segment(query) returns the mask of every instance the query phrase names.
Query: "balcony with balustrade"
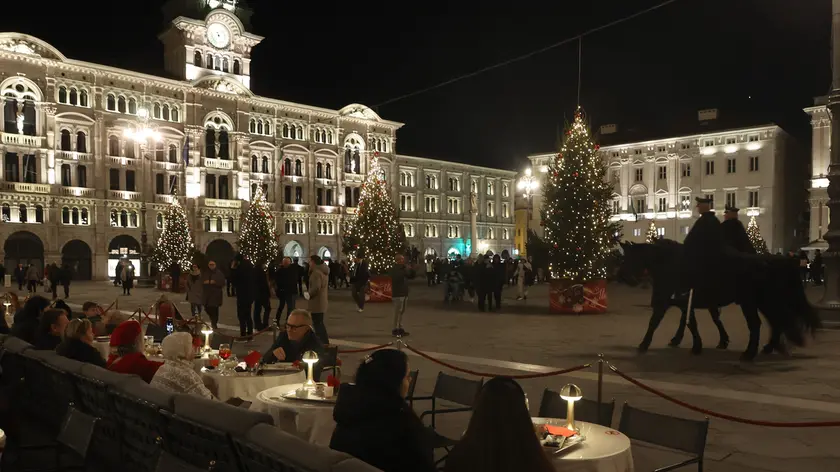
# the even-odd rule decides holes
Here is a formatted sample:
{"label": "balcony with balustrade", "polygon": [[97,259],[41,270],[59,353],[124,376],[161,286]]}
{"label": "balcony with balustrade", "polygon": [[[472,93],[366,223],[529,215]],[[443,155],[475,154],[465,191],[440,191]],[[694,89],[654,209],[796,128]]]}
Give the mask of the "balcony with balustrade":
{"label": "balcony with balustrade", "polygon": [[47,184],[26,183],[14,182],[6,182],[1,185],[4,190],[23,193],[51,194],[51,186]]}
{"label": "balcony with balustrade", "polygon": [[209,207],[220,208],[236,209],[240,209],[243,201],[239,200],[217,199],[204,197],[201,202],[201,205]]}
{"label": "balcony with balustrade", "polygon": [[78,197],[90,198],[94,198],[95,196],[96,189],[92,188],[80,187],[71,187],[61,187],[61,194],[65,196]]}
{"label": "balcony with balustrade", "polygon": [[154,168],[157,170],[166,170],[173,171],[181,169],[181,164],[182,163],[178,162],[154,161]]}
{"label": "balcony with balustrade", "polygon": [[35,148],[41,148],[45,146],[45,137],[41,136],[34,136],[12,133],[0,132],[0,138],[4,145],[10,145]]}
{"label": "balcony with balustrade", "polygon": [[92,162],[94,159],[93,154],[74,151],[56,150],[55,155],[56,159],[69,161]]}
{"label": "balcony with balustrade", "polygon": [[136,158],[123,157],[119,156],[108,156],[108,161],[110,165],[115,166],[126,167],[131,168],[135,168],[140,164],[140,159]]}
{"label": "balcony with balustrade", "polygon": [[203,163],[206,168],[210,168],[222,170],[233,170],[235,161],[234,160],[222,159],[211,158],[207,157],[202,157]]}
{"label": "balcony with balustrade", "polygon": [[140,192],[119,190],[108,190],[108,199],[112,200],[135,201],[139,201],[141,197]]}

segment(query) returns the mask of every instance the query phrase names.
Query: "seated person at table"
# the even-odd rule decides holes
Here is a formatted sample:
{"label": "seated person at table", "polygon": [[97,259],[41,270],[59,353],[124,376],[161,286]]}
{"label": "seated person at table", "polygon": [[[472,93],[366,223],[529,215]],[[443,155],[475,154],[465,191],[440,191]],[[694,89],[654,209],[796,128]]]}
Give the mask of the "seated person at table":
{"label": "seated person at table", "polygon": [[89,363],[105,368],[106,366],[105,360],[99,350],[93,346],[94,336],[92,323],[87,318],[77,318],[69,322],[65,331],[63,340],[55,350],[60,355],[80,362]]}
{"label": "seated person at table", "polygon": [[103,313],[103,308],[95,302],[87,301],[82,306],[82,312],[81,316],[89,320],[93,326],[95,336],[102,336],[108,334],[108,325],[111,321],[112,315],[111,313]]}
{"label": "seated person at table", "polygon": [[69,322],[66,314],[63,310],[53,309],[47,309],[41,315],[38,331],[35,338],[34,349],[41,350],[55,350],[62,340],[62,335]]}
{"label": "seated person at table", "polygon": [[[375,352],[365,358],[358,368],[354,384],[343,384],[332,414],[336,423],[329,448],[349,454],[386,472],[430,472],[436,470],[433,458],[433,446],[430,435],[414,411],[405,400],[410,384],[408,359],[405,353],[392,349],[384,349]],[[529,469],[511,469],[524,471]]]}
{"label": "seated person at table", "polygon": [[[285,325],[285,332],[279,334],[275,342],[262,357],[264,363],[285,362],[291,362],[300,361],[304,353],[308,351],[314,351],[322,358],[324,354],[323,346],[313,331],[311,314],[306,310],[302,309],[295,309],[290,314]],[[320,363],[315,363],[313,376],[319,379],[320,371]]]}
{"label": "seated person at table", "polygon": [[496,377],[487,382],[479,393],[472,416],[465,433],[446,459],[445,472],[469,472],[473,471],[506,472],[516,470],[535,472],[554,472],[554,468],[538,439],[526,404],[525,394],[521,387],[515,380],[504,377]]}
{"label": "seated person at table", "polygon": [[138,375],[149,384],[162,363],[148,360],[143,353],[143,338],[140,323],[135,320],[130,320],[122,323],[115,329],[110,338],[110,346],[116,349],[116,354],[111,354],[106,364],[108,369],[115,372]]}
{"label": "seated person at table", "polygon": [[204,384],[201,377],[194,367],[195,351],[192,334],[184,332],[175,332],[165,337],[161,345],[162,354],[166,362],[156,372],[150,384],[152,386],[168,392],[189,394],[210,399],[214,397]]}
{"label": "seated person at table", "polygon": [[11,334],[31,344],[34,344],[39,325],[41,314],[49,305],[49,300],[36,294],[24,302],[23,308],[16,312],[13,319],[13,324],[11,328]]}

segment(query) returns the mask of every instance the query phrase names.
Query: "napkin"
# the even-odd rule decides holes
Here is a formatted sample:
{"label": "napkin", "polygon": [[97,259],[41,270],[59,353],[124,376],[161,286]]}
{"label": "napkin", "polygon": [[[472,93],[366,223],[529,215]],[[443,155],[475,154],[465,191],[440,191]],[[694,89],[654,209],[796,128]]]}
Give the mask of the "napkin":
{"label": "napkin", "polygon": [[300,360],[297,360],[292,363],[292,365],[293,367],[300,368]]}
{"label": "napkin", "polygon": [[202,347],[203,343],[203,340],[198,336],[193,336],[192,341],[193,346],[194,348],[198,348]]}
{"label": "napkin", "polygon": [[260,360],[261,359],[261,355],[260,353],[256,351],[252,351],[247,355],[245,356],[244,360],[246,364],[248,367],[252,367],[256,365]]}
{"label": "napkin", "polygon": [[339,383],[338,379],[333,375],[328,375],[327,380],[327,386],[330,387],[336,387],[340,384]]}
{"label": "napkin", "polygon": [[545,425],[546,431],[550,434],[554,436],[558,436],[569,437],[573,436],[578,433],[565,427],[552,425]]}

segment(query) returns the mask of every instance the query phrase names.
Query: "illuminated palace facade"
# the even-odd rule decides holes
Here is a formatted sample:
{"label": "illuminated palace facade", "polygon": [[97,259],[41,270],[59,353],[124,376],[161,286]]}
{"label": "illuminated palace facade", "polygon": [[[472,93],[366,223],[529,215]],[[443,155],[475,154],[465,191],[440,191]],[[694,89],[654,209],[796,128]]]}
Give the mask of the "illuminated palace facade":
{"label": "illuminated palace facade", "polygon": [[[249,14],[230,0],[171,0],[164,8],[169,27],[159,36],[164,44],[166,78],[70,59],[42,40],[20,33],[0,33],[0,94],[4,119],[0,142],[0,205],[2,212],[0,243],[7,272],[18,263],[69,262],[77,279],[102,279],[113,274],[117,261],[125,256],[144,272],[141,261],[161,232],[164,211],[176,197],[187,210],[197,248],[224,266],[233,255],[241,217],[258,185],[263,188],[272,207],[281,247],[286,255],[340,257],[342,225],[355,213],[363,182],[372,158],[377,154],[410,244],[425,254],[470,253],[470,211],[477,213],[479,249],[498,251],[513,248],[513,207],[515,172],[396,154],[396,132],[403,124],[383,119],[366,106],[353,104],[335,111],[258,96],[251,93],[250,52],[263,39],[246,31]],[[470,192],[477,193],[476,209],[470,209]]]}

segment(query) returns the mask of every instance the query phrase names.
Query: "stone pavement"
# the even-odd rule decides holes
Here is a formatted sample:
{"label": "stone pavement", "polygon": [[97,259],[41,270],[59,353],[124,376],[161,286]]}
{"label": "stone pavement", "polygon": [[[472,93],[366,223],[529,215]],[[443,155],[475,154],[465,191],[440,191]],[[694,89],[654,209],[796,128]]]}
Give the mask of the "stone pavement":
{"label": "stone pavement", "polygon": [[[405,322],[410,346],[466,369],[505,375],[543,372],[596,361],[599,353],[625,373],[686,402],[718,412],[766,421],[840,421],[840,382],[838,378],[840,330],[822,330],[808,347],[795,349],[791,356],[761,356],[755,363],[745,364],[737,360],[747,341],[746,325],[737,308],[725,307],[722,317],[732,340],[728,351],[715,350],[717,333],[705,312],[698,312],[700,328],[707,347],[702,356],[690,356],[687,346],[677,349],[666,346],[677,325],[678,310],[669,311],[648,353],[639,357],[634,350],[647,326],[649,291],[611,284],[608,289],[611,311],[605,315],[560,316],[547,314],[547,285],[532,288],[528,301],[516,302],[514,289],[506,288],[500,313],[481,313],[465,302],[452,307],[442,304],[443,286],[428,288],[419,281],[413,282]],[[741,424],[712,418],[704,469],[711,472],[808,471],[840,470],[840,428],[773,428]],[[343,346],[364,347],[391,341],[391,304],[369,304],[363,313],[356,312],[347,289],[331,291],[326,322],[332,341]],[[626,382],[611,373],[605,373],[603,398],[671,415],[703,419],[702,415],[665,401]],[[588,398],[596,398],[597,375],[595,368],[561,376],[525,380],[521,382],[529,396],[532,414],[536,415],[543,388],[558,390],[567,382],[577,383]],[[77,282],[72,287],[70,303],[82,303],[89,299],[108,305],[122,291],[105,282]],[[634,443],[635,470],[644,471],[676,462],[680,456]],[[438,371],[453,372],[412,354],[412,368],[420,370],[418,393],[426,394],[432,391]],[[137,288],[131,297],[119,296],[119,309],[134,311],[138,306],[148,307],[161,292]],[[456,436],[466,427],[468,415],[454,414],[439,423],[443,433]],[[238,335],[234,300],[227,299],[221,311],[221,323]],[[238,348],[266,350],[272,338],[268,333]],[[344,354],[345,376],[351,375],[363,354]],[[169,294],[171,300],[183,300],[183,295]],[[617,426],[620,410],[617,406],[613,424]],[[298,306],[305,308],[307,302],[300,298]],[[417,405],[418,412],[428,405]]]}

